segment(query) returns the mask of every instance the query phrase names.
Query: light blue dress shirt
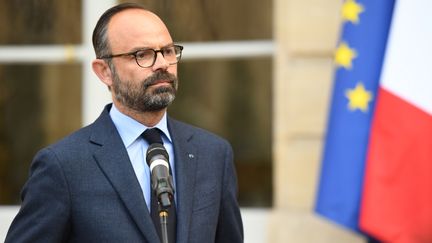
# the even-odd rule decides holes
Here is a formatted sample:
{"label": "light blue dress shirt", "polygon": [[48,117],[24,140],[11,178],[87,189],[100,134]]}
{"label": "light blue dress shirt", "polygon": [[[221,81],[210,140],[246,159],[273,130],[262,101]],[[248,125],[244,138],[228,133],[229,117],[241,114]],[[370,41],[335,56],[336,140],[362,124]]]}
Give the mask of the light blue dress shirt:
{"label": "light blue dress shirt", "polygon": [[[140,135],[149,127],[147,127],[130,117],[122,113],[113,105],[110,111],[110,115],[113,122],[117,129],[126,148],[135,173],[144,195],[147,206],[150,212],[151,184],[151,180],[149,167],[146,162],[146,152],[149,145]],[[167,115],[166,112],[161,120],[155,127],[159,128],[163,133],[162,139],[163,139],[165,149],[166,149],[169,155],[169,161],[173,174],[174,188],[175,186],[175,172],[174,154],[172,140],[167,125]]]}

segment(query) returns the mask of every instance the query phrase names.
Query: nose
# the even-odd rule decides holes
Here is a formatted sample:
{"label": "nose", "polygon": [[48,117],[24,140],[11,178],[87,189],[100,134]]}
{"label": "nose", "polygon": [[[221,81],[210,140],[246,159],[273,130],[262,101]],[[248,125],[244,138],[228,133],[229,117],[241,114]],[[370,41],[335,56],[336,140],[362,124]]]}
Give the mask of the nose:
{"label": "nose", "polygon": [[162,70],[166,70],[169,66],[169,64],[164,57],[162,53],[163,52],[157,52],[156,55],[156,57],[154,65],[152,67],[153,71]]}

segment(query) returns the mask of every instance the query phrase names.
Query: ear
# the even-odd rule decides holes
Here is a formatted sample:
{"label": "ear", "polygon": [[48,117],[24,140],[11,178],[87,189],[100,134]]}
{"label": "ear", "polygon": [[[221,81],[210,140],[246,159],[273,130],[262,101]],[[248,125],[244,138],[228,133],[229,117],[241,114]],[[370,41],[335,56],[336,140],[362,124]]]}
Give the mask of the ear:
{"label": "ear", "polygon": [[112,79],[112,74],[110,69],[108,65],[104,60],[100,59],[94,59],[92,63],[92,67],[94,72],[102,82],[106,84],[110,88],[113,82]]}

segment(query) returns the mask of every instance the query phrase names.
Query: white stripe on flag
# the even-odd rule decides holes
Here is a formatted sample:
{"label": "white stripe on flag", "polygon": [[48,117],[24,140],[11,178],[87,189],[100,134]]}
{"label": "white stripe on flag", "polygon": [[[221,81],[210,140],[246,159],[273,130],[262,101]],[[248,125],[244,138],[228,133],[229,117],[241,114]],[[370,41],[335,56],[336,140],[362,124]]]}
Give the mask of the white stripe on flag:
{"label": "white stripe on flag", "polygon": [[398,96],[428,113],[432,115],[432,16],[431,12],[432,8],[432,0],[403,0],[396,2],[390,34],[381,79],[381,86]]}

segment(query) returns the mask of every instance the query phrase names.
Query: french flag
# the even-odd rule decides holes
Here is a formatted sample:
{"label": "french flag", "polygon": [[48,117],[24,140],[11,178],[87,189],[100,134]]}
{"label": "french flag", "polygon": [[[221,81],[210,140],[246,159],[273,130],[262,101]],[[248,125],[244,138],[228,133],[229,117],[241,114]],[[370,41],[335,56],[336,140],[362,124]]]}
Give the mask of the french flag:
{"label": "french flag", "polygon": [[[336,56],[337,68],[322,163],[321,175],[316,204],[317,213],[337,223],[383,242],[418,243],[432,242],[432,0],[401,0],[397,1],[383,0],[347,0],[344,4],[346,18]],[[341,51],[341,46],[346,49]]]}

